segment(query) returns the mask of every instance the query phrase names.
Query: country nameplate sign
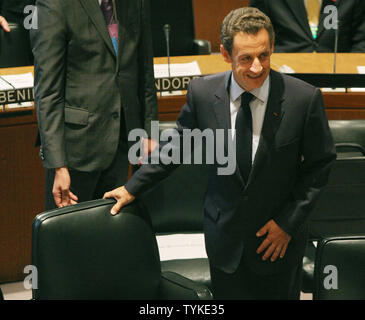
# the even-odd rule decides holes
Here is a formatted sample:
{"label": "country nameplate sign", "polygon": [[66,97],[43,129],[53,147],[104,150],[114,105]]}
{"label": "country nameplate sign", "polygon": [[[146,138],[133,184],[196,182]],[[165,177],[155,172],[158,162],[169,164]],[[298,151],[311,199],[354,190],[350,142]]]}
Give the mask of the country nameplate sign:
{"label": "country nameplate sign", "polygon": [[189,84],[192,79],[201,77],[201,75],[197,75],[193,76],[185,76],[173,77],[155,78],[156,91],[160,92],[169,91],[174,91],[187,90]]}
{"label": "country nameplate sign", "polygon": [[33,87],[29,87],[27,88],[12,89],[1,91],[0,92],[0,105],[14,104],[19,103],[25,102],[34,101],[34,89]]}

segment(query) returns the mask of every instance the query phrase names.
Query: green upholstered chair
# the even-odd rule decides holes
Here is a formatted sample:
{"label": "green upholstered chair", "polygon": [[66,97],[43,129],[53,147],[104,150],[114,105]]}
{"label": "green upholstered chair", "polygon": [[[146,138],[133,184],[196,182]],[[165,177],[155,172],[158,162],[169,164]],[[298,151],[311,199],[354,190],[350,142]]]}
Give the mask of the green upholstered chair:
{"label": "green upholstered chair", "polygon": [[33,288],[33,299],[66,299],[70,300],[87,299],[131,299],[135,300],[148,299],[208,299],[212,297],[210,292],[205,286],[197,284],[192,281],[172,272],[161,272],[161,268],[157,243],[146,208],[141,202],[136,201],[122,209],[119,214],[112,216],[110,210],[115,201],[109,199],[91,201],[49,211],[40,214],[34,219],[32,241],[32,264],[37,267],[38,274],[37,289]]}
{"label": "green upholstered chair", "polygon": [[[211,166],[205,164],[193,165],[183,164],[176,169],[171,175],[157,185],[143,196],[142,200],[146,205],[151,216],[152,224],[157,236],[160,250],[161,262],[162,270],[177,272],[190,279],[207,286],[211,288],[209,265],[205,250],[204,236],[203,231],[203,203],[209,172]],[[172,130],[176,128],[176,122],[160,122],[160,133],[164,130]]]}
{"label": "green upholstered chair", "polygon": [[26,66],[33,65],[33,56],[31,50],[30,40],[29,35],[29,31],[25,29],[21,25],[14,23],[9,23],[9,25],[11,32],[6,32],[0,27],[0,68],[4,68]]}
{"label": "green upholstered chair", "polygon": [[353,235],[323,238],[319,243],[316,252],[315,267],[315,288],[313,296],[314,300],[365,300],[365,236],[363,232],[363,236]]}
{"label": "green upholstered chair", "polygon": [[314,265],[316,249],[312,241],[318,241],[323,238],[331,236],[338,236],[350,233],[358,234],[362,234],[365,229],[365,158],[363,151],[365,147],[365,120],[331,120],[329,123],[336,147],[337,151],[337,158],[331,171],[328,184],[324,189],[310,217],[309,225],[310,239],[307,247],[307,251],[303,261],[303,281],[302,290],[307,293],[314,291]]}

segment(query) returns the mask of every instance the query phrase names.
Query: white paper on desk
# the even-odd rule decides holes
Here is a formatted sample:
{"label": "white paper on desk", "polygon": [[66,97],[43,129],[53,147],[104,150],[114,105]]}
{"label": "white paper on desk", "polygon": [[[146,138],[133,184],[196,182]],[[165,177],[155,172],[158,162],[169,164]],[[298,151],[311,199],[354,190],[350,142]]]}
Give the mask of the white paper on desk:
{"label": "white paper on desk", "polygon": [[[358,72],[360,74],[365,74],[365,66],[357,66]],[[351,88],[351,92],[365,92],[365,88]]]}
{"label": "white paper on desk", "polygon": [[199,233],[197,234],[182,234],[160,235],[156,236],[159,249],[160,259],[161,261],[179,259],[207,258],[205,247],[204,233]]}
{"label": "white paper on desk", "polygon": [[357,66],[358,72],[360,74],[365,74],[365,66]]}
{"label": "white paper on desk", "polygon": [[[17,89],[26,88],[30,88],[34,86],[34,80],[33,75],[30,71],[29,73],[12,75],[2,75],[0,79],[0,90],[10,90],[15,88]],[[24,103],[10,104],[9,103],[8,108],[30,107],[32,106],[32,102],[22,102]],[[5,79],[6,81],[3,80]]]}
{"label": "white paper on desk", "polygon": [[[175,77],[190,76],[201,75],[201,71],[197,62],[198,61],[194,61],[189,63],[178,63],[170,64],[170,76]],[[168,64],[154,64],[154,74],[155,78],[165,78],[169,77]],[[161,96],[178,95],[183,95],[182,91],[168,91],[164,92],[160,92]]]}
{"label": "white paper on desk", "polygon": [[[23,88],[29,88],[34,86],[34,79],[32,73],[24,73],[26,74],[8,75],[2,75],[0,79],[0,90],[9,90],[14,88],[18,89]],[[5,79],[6,81],[2,80]]]}
{"label": "white paper on desk", "polygon": [[[198,61],[192,61],[194,62],[186,63],[176,63],[170,64],[170,73],[171,77],[177,77],[188,76],[201,75],[201,71],[197,62]],[[155,78],[164,78],[169,77],[168,68],[168,64],[154,64],[154,74]]]}

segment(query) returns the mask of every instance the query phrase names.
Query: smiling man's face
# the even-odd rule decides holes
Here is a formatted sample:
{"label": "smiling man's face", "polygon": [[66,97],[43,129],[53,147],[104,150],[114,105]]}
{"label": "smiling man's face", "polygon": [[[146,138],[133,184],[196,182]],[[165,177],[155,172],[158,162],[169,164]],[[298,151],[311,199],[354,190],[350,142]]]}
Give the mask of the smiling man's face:
{"label": "smiling man's face", "polygon": [[242,32],[238,32],[234,37],[233,42],[232,54],[230,55],[224,48],[222,44],[220,48],[222,56],[226,62],[231,63],[233,75],[236,81],[244,90],[249,91],[262,86],[270,72],[270,58],[273,51],[273,46],[270,46],[269,33],[263,28],[256,34],[250,34]]}

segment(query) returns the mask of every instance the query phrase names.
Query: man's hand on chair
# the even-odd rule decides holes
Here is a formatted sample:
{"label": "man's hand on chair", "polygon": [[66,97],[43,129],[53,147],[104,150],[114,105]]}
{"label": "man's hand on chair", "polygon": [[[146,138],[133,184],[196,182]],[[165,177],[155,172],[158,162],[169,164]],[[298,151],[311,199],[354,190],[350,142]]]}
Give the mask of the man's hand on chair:
{"label": "man's hand on chair", "polygon": [[135,198],[132,194],[130,194],[124,186],[122,186],[104,194],[103,199],[109,198],[113,198],[117,200],[117,202],[112,208],[110,212],[113,215],[115,215],[119,212],[122,207],[132,202]]}
{"label": "man's hand on chair", "polygon": [[10,28],[7,21],[4,17],[0,15],[0,27],[2,27],[6,32],[10,32]]}

